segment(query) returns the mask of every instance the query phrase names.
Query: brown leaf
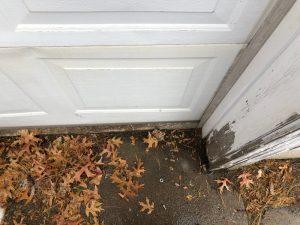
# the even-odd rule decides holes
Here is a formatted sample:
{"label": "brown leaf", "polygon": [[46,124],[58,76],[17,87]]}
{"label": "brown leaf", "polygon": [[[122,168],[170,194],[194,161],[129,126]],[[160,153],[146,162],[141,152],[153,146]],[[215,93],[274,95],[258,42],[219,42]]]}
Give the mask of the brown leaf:
{"label": "brown leaf", "polygon": [[102,157],[105,153],[106,154],[106,158],[110,158],[112,153],[108,148],[104,148],[100,154]]}
{"label": "brown leaf", "polygon": [[120,179],[119,175],[118,175],[115,173],[111,175],[110,178],[112,183],[116,183],[117,184],[121,187],[126,186],[126,181],[122,176]]}
{"label": "brown leaf", "polygon": [[74,174],[73,179],[75,181],[82,182],[81,177],[81,175],[85,173],[88,178],[96,176],[96,174],[92,173],[89,169],[92,165],[93,167],[92,163],[87,163],[86,165],[79,170]]}
{"label": "brown leaf", "polygon": [[121,137],[118,138],[114,137],[112,138],[107,141],[108,145],[108,148],[111,148],[112,150],[116,150],[115,149],[120,147],[121,144],[123,144],[123,140],[122,142]]}
{"label": "brown leaf", "polygon": [[292,172],[292,167],[290,166],[288,161],[286,162],[281,166],[279,166],[280,172],[283,176],[283,178],[282,176],[283,181],[289,181],[293,179]]}
{"label": "brown leaf", "polygon": [[41,163],[35,160],[33,160],[33,165],[34,165],[32,169],[31,168],[32,174],[33,176],[37,178],[41,178],[45,175],[44,173],[45,169],[45,165],[44,165]]}
{"label": "brown leaf", "polygon": [[29,155],[31,154],[30,149],[32,147],[37,146],[38,142],[42,141],[41,140],[41,139],[35,137],[36,133],[35,131],[31,132],[27,131],[29,130],[24,129],[19,132],[20,134],[20,138],[19,136],[18,140],[14,141],[11,146],[14,147],[18,145],[22,146],[22,148],[20,152],[19,151],[18,156],[22,156],[25,152],[28,156]]}
{"label": "brown leaf", "polygon": [[89,216],[91,213],[93,217],[96,217],[97,215],[97,213],[99,213],[104,210],[101,206],[103,205],[98,201],[96,200],[91,200],[86,206],[85,212],[87,217],[88,216]]}
{"label": "brown leaf", "polygon": [[62,154],[62,150],[58,150],[56,146],[53,146],[50,150],[48,154],[49,154],[48,161],[51,162],[52,160],[52,163],[58,165],[65,162],[66,160],[65,158]]}
{"label": "brown leaf", "polygon": [[133,167],[132,172],[131,171],[132,176],[139,177],[143,176],[142,175],[145,171],[143,164],[143,162],[139,159],[135,167]]}
{"label": "brown leaf", "polygon": [[136,192],[138,192],[140,188],[141,189],[144,188],[144,184],[142,184],[137,181],[133,182],[133,184],[131,185],[132,189]]}
{"label": "brown leaf", "polygon": [[141,210],[139,211],[144,212],[146,209],[146,211],[148,210],[147,214],[151,214],[154,209],[154,203],[153,201],[150,205],[150,199],[149,201],[148,197],[146,197],[146,202],[139,202],[140,206],[142,206]]}
{"label": "brown leaf", "polygon": [[157,138],[152,136],[150,132],[148,132],[148,137],[143,139],[143,142],[147,144],[148,144],[148,146],[146,150],[147,151],[149,151],[150,148],[157,148],[158,144],[158,140]]}
{"label": "brown leaf", "polygon": [[96,185],[100,185],[102,179],[102,175],[97,175],[97,176],[93,178],[90,182],[92,184]]}
{"label": "brown leaf", "polygon": [[248,179],[249,176],[252,176],[252,174],[244,172],[243,174],[242,172],[241,176],[240,174],[238,178],[243,180],[240,183],[240,187],[241,187],[245,186],[247,189],[251,189],[251,184],[253,185],[254,183],[252,179]]}
{"label": "brown leaf", "polygon": [[87,189],[83,190],[83,195],[81,196],[80,197],[84,203],[88,203],[91,200],[98,200],[99,202],[100,198],[99,191],[98,192],[98,187],[96,186],[95,185],[93,190]]}
{"label": "brown leaf", "polygon": [[35,193],[35,189],[33,186],[30,191],[26,188],[25,188],[21,190],[20,191],[17,197],[17,202],[24,200],[25,200],[25,204],[29,204],[27,203],[31,202],[32,199]]}
{"label": "brown leaf", "polygon": [[220,193],[222,194],[224,190],[225,187],[226,189],[226,190],[230,191],[230,189],[228,185],[232,184],[232,183],[229,179],[225,178],[220,178],[222,179],[218,179],[214,181],[218,183],[216,184],[220,184],[222,185],[218,188]]}
{"label": "brown leaf", "polygon": [[131,188],[127,187],[126,189],[124,188],[120,188],[121,193],[119,193],[119,196],[125,200],[128,201],[128,198],[131,198],[136,196],[136,193],[131,190]]}

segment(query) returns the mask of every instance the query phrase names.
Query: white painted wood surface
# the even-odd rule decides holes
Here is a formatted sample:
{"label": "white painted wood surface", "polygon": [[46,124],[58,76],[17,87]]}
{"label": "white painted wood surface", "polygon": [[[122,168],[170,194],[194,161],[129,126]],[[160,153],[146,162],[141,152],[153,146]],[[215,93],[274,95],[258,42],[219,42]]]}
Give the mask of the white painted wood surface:
{"label": "white painted wood surface", "polygon": [[237,44],[229,44],[227,45],[170,46],[102,47],[70,47],[32,48],[0,49],[0,56],[1,80],[0,87],[2,91],[0,97],[0,127],[18,126],[51,125],[76,124],[107,123],[171,121],[197,120],[205,108],[237,53],[243,45]]}
{"label": "white painted wood surface", "polygon": [[155,0],[151,1],[141,0],[121,0],[117,1],[105,0],[0,0],[0,87],[3,91],[0,95],[0,127],[50,125],[111,123],[172,121],[183,121],[198,120],[212,97],[233,60],[251,34],[259,20],[263,17],[270,0]]}
{"label": "white painted wood surface", "polygon": [[[299,102],[300,94],[300,27],[299,19],[300,11],[300,3],[298,0],[293,7],[245,71],[213,114],[205,124],[203,128],[203,136],[207,136],[214,130],[218,131],[229,122],[231,130],[235,135],[234,142],[229,152],[233,152],[249,142],[267,133],[296,113],[300,114],[300,106]],[[289,149],[288,144],[285,149]]]}
{"label": "white painted wood surface", "polygon": [[0,47],[31,46],[76,46],[99,45],[137,45],[160,44],[185,44],[224,43],[245,43],[249,35],[264,12],[270,0],[151,0],[123,0],[117,1],[103,0],[0,0]]}

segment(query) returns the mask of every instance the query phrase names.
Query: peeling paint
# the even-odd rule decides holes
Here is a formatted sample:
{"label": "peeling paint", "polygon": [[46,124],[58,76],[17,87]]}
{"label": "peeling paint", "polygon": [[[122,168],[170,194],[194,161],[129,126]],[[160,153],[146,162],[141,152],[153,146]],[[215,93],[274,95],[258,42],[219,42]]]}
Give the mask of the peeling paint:
{"label": "peeling paint", "polygon": [[[212,170],[226,168],[238,165],[239,164],[244,165],[255,162],[265,157],[297,147],[300,142],[300,126],[300,114],[294,113],[270,131],[234,150],[235,133],[232,129],[231,124],[227,123],[220,131],[214,130],[207,144],[207,154],[210,161],[210,167]],[[288,141],[294,145],[289,146]],[[286,145],[284,145],[283,141],[286,141]],[[289,135],[294,132],[296,132],[293,135]]]}
{"label": "peeling paint", "polygon": [[294,113],[288,118],[284,121],[276,125],[277,128],[278,126],[278,128],[286,125],[287,124],[288,124],[294,121],[299,119],[300,118],[300,114],[299,114],[296,112]]}
{"label": "peeling paint", "polygon": [[226,152],[230,151],[234,142],[235,137],[235,133],[231,130],[231,123],[228,123],[219,130],[213,130],[207,142],[207,153],[209,161],[212,162],[216,161],[219,157],[225,154],[226,154]]}
{"label": "peeling paint", "polygon": [[[272,155],[278,151],[285,151],[298,144],[299,134],[296,129],[300,129],[300,104],[298,104],[300,95],[300,31],[299,17],[300,1],[291,9],[259,52],[254,58],[211,116],[206,122],[203,127],[203,134],[206,136],[210,134],[207,150],[210,161],[210,168],[214,168],[231,167],[231,164],[243,164]],[[230,121],[236,121],[234,124]]]}

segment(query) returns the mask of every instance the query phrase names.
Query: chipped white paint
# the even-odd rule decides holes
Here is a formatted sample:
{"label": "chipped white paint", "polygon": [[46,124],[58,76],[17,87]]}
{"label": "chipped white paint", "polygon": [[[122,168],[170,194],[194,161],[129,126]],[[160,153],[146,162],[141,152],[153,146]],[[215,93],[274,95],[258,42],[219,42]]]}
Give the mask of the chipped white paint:
{"label": "chipped white paint", "polygon": [[0,0],[0,46],[78,46],[101,45],[138,45],[161,44],[192,44],[215,43],[245,43],[251,32],[269,4],[270,0],[191,0],[187,1],[177,0],[141,0],[119,1],[101,0],[97,1],[91,0],[41,0]]}
{"label": "chipped white paint", "polygon": [[264,145],[264,144],[259,147],[250,153],[248,154],[244,154],[243,156],[233,160],[221,166],[220,168],[228,168],[232,167],[233,168],[248,165],[259,161],[268,158],[274,158],[271,156],[277,155],[277,159],[279,154],[284,158],[285,158],[285,154],[289,154],[290,151],[292,151],[300,146],[300,129],[289,134],[275,140],[270,143]]}
{"label": "chipped white paint", "polygon": [[[229,152],[234,152],[245,144],[267,133],[276,127],[279,123],[283,122],[295,113],[300,113],[300,104],[298,104],[300,96],[300,22],[300,3],[298,0],[293,7],[283,20],[269,39],[250,64],[219,106],[203,127],[203,135],[206,136],[213,130],[219,130],[229,122],[231,129],[235,134],[234,142]],[[256,151],[265,151],[265,146]]]}

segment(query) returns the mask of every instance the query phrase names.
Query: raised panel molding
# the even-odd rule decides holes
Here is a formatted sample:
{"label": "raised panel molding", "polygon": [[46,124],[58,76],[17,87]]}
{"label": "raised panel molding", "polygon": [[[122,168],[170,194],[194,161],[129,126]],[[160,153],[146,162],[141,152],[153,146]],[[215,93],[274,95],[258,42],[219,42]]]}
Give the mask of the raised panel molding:
{"label": "raised panel molding", "polygon": [[0,90],[1,88],[0,97],[0,118],[26,117],[31,117],[47,115],[47,113],[41,110],[37,103],[29,96],[15,83],[6,75],[0,70]]}
{"label": "raised panel molding", "polygon": [[37,52],[39,59],[47,65],[53,76],[57,81],[58,85],[66,94],[74,106],[74,114],[82,118],[94,120],[97,118],[107,122],[117,118],[118,122],[138,121],[142,118],[165,120],[168,116],[170,121],[179,118],[189,120],[198,119],[226,70],[242,45],[216,45],[214,46],[156,46],[148,47],[140,46],[126,47],[116,46],[112,47],[68,48],[39,48]]}
{"label": "raised panel molding", "polygon": [[39,0],[24,0],[26,6],[30,12],[84,12],[96,11],[100,12],[102,11],[106,12],[119,11],[134,12],[138,11],[149,12],[153,11],[172,12],[183,12],[181,11],[190,12],[213,12],[217,5],[220,0],[191,0],[189,5],[185,1],[163,0],[154,0],[150,1],[146,0],[116,1],[106,0],[85,0],[83,5],[82,1],[74,0],[51,0],[51,4],[45,4],[45,1],[43,2]]}
{"label": "raised panel molding", "polygon": [[[113,1],[103,0],[99,1],[49,0],[42,1],[34,0],[20,0],[10,1],[0,0],[1,5],[0,12],[2,19],[9,18],[8,27],[1,28],[0,45],[30,45],[37,46],[102,45],[126,45],[149,44],[190,44],[213,43],[244,43],[271,0],[197,0],[189,1],[189,5],[184,1],[178,0],[148,1],[144,0],[138,1]],[[70,39],[70,35],[75,32],[77,36]]]}
{"label": "raised panel molding", "polygon": [[[9,103],[16,108],[9,108],[9,104],[1,102],[6,96],[1,97],[0,103],[6,106],[0,109],[0,127],[24,126],[82,124],[117,123],[151,122],[166,121],[193,121],[199,118],[222,79],[226,71],[236,55],[243,45],[237,44],[229,44],[227,45],[179,45],[157,46],[127,46],[67,47],[9,48],[0,49],[1,60],[0,67],[16,84],[10,83],[2,87],[7,81],[2,77],[0,86],[5,94],[11,90],[16,99],[9,99]],[[22,104],[29,107],[24,108]]]}
{"label": "raised panel molding", "polygon": [[94,59],[43,59],[49,67],[56,67],[60,69],[60,73],[54,75],[63,86],[64,89],[72,101],[79,108],[75,113],[82,114],[116,112],[161,112],[190,111],[192,99],[188,97],[195,92],[195,87],[191,86],[195,82],[199,83],[205,75],[206,67],[213,58],[197,58],[187,59],[183,58],[145,59]]}

